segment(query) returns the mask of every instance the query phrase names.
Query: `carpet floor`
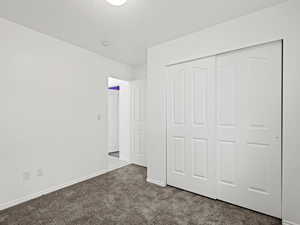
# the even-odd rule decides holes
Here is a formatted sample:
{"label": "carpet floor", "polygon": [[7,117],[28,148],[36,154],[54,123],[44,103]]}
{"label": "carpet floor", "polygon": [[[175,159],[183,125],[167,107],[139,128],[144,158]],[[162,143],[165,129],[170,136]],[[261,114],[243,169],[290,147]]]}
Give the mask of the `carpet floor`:
{"label": "carpet floor", "polygon": [[211,199],[171,187],[161,187],[146,182],[146,169],[141,166],[130,165],[89,180],[63,189],[0,212],[0,225],[118,225],[141,225],[145,224],[158,225],[281,225],[280,220],[229,204]]}

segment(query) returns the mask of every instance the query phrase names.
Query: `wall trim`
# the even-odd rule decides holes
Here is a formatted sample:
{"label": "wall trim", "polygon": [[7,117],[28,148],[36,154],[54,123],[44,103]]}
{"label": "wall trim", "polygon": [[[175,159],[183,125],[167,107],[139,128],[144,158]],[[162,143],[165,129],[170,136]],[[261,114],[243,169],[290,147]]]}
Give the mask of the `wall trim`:
{"label": "wall trim", "polygon": [[286,220],[282,220],[282,225],[299,225],[299,224]]}
{"label": "wall trim", "polygon": [[162,187],[166,187],[167,185],[165,182],[153,179],[152,179],[148,177],[147,178],[147,182],[154,184],[155,184]]}
{"label": "wall trim", "polygon": [[131,163],[142,167],[146,167],[147,169],[147,167],[146,163],[141,160],[133,160],[129,162]]}
{"label": "wall trim", "polygon": [[110,171],[111,170],[104,169],[99,171],[98,171],[91,174],[87,176],[75,179],[60,185],[50,187],[44,190],[40,191],[36,193],[30,194],[20,198],[4,203],[0,204],[0,211],[6,209],[20,204],[37,198],[43,195],[45,195],[56,191],[75,184],[82,182],[106,173]]}

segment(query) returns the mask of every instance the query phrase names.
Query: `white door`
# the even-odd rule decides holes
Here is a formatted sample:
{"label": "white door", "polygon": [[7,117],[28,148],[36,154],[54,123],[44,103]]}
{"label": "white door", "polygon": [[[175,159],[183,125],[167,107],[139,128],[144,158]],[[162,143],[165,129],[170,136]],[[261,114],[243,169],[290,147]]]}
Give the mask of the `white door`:
{"label": "white door", "polygon": [[130,82],[126,81],[122,81],[121,83],[120,81],[119,100],[119,144],[120,158],[118,158],[122,161],[129,162],[130,160],[130,138],[131,140],[130,131],[131,116],[130,111],[131,109],[130,105],[131,101],[130,94]]}
{"label": "white door", "polygon": [[281,67],[281,42],[273,42],[273,43],[245,49],[217,56],[217,75],[216,79],[217,93],[217,122],[216,126],[217,134],[217,171],[218,199],[222,200],[277,217],[281,218],[281,82],[282,78]]}
{"label": "white door", "polygon": [[216,198],[215,149],[214,131],[215,127],[214,116],[214,87],[215,65],[215,57],[201,59],[193,62],[175,65],[168,68],[168,84],[169,84],[167,96],[167,183],[172,186],[178,187],[193,192],[213,198]]}
{"label": "white door", "polygon": [[145,96],[146,90],[145,91],[146,86],[144,80],[130,81],[131,93],[131,154],[130,159],[131,157],[131,162],[142,166],[146,166],[146,160],[145,139],[145,100],[146,100]]}
{"label": "white door", "polygon": [[119,94],[117,90],[108,90],[108,138],[108,152],[120,151],[119,150]]}
{"label": "white door", "polygon": [[191,62],[168,67],[167,120],[167,184],[174,186],[206,196],[219,199],[257,211],[281,218],[281,87],[282,83],[281,62],[281,42],[274,42],[268,44],[257,46]]}

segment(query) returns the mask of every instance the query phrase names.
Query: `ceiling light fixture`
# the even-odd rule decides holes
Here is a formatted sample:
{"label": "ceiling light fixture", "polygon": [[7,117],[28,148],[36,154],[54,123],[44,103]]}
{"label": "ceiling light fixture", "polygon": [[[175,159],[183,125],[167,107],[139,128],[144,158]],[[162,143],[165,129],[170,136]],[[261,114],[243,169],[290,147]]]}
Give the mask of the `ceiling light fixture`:
{"label": "ceiling light fixture", "polygon": [[126,3],[127,0],[105,0],[112,5],[116,6],[120,6]]}

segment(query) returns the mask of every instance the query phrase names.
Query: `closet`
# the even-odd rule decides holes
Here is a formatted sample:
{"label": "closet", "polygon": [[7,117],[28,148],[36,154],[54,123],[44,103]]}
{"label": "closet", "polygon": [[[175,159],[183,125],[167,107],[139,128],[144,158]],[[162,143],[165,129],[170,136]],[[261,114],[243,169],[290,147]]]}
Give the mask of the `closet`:
{"label": "closet", "polygon": [[282,42],[278,41],[225,53],[179,64],[168,66],[167,108],[167,184],[212,198],[221,200],[277,217],[281,219],[281,169],[282,165],[281,140],[281,134],[282,50]]}

